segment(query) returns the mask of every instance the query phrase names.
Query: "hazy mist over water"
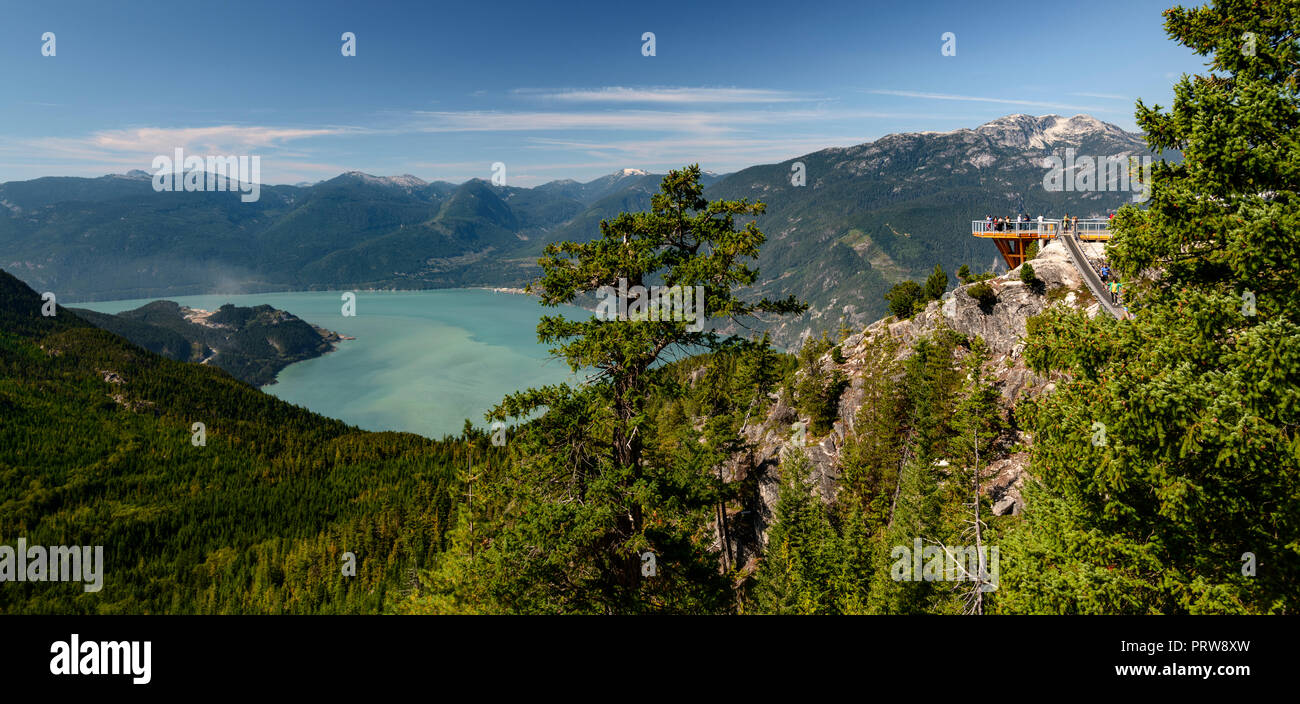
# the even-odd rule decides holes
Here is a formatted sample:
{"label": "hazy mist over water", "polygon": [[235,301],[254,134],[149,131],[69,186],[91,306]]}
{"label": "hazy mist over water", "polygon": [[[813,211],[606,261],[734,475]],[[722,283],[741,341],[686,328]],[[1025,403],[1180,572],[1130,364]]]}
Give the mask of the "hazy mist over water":
{"label": "hazy mist over water", "polygon": [[[336,350],[321,357],[289,365],[265,391],[284,400],[368,430],[400,430],[433,437],[459,433],[467,417],[482,429],[488,426],[482,415],[510,392],[572,379],[564,361],[550,358],[547,348],[536,341],[536,325],[541,315],[563,313],[572,318],[589,318],[592,314],[576,307],[544,308],[534,297],[473,289],[446,289],[429,291],[357,292],[356,317],[342,317],[341,291],[165,297],[187,307],[214,310],[227,302],[241,307],[265,304],[290,312],[309,323],[357,339],[340,341]],[[132,309],[158,298],[67,304],[110,314]]]}

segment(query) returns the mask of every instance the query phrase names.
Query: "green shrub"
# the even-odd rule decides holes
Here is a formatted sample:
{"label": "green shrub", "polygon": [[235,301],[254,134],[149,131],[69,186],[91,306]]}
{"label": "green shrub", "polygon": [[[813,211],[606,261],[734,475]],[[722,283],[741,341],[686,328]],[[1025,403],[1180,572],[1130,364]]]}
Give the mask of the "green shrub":
{"label": "green shrub", "polygon": [[993,305],[996,301],[996,293],[992,287],[986,282],[982,281],[966,289],[967,294],[978,301],[982,307],[987,307]]}
{"label": "green shrub", "polygon": [[1019,276],[1021,282],[1028,285],[1032,284],[1037,281],[1036,273],[1030,262],[1026,262],[1021,265]]}
{"label": "green shrub", "polygon": [[947,288],[949,282],[947,274],[943,271],[940,265],[936,264],[930,276],[927,279],[923,291],[924,298],[922,302],[926,302],[939,299],[943,295]]}
{"label": "green shrub", "polygon": [[908,318],[914,313],[917,303],[923,300],[923,289],[917,282],[908,280],[895,285],[884,296],[889,303],[889,310],[891,314],[901,319]]}
{"label": "green shrub", "polygon": [[828,373],[818,365],[807,372],[800,380],[796,388],[797,409],[810,418],[809,432],[813,435],[822,435],[830,431],[838,416],[838,404],[843,391],[849,387],[849,379],[845,374],[837,370]]}

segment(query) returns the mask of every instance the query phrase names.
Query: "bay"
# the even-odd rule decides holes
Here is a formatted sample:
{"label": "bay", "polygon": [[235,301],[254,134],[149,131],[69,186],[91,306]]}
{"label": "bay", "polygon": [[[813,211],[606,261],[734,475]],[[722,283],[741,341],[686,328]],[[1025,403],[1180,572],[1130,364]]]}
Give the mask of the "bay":
{"label": "bay", "polygon": [[[368,430],[408,431],[435,438],[459,433],[466,418],[482,429],[488,426],[482,415],[507,394],[530,387],[576,380],[562,360],[550,358],[547,348],[536,341],[536,326],[541,315],[562,313],[571,318],[590,318],[591,313],[575,307],[543,308],[534,297],[479,289],[446,289],[425,291],[357,291],[356,316],[343,317],[341,292],[295,292],[236,295],[204,295],[164,297],[185,306],[213,311],[226,303],[242,306],[269,305],[295,315],[312,324],[351,337],[325,356],[289,365],[263,390],[284,400]],[[110,314],[133,309],[158,298],[67,304]]]}

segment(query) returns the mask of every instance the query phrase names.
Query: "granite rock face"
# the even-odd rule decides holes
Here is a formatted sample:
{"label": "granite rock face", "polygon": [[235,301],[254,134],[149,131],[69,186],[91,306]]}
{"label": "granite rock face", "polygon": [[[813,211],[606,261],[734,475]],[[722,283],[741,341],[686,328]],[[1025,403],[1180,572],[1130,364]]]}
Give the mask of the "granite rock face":
{"label": "granite rock face", "polygon": [[[909,357],[915,341],[945,327],[970,337],[982,336],[991,354],[984,370],[1000,393],[1002,411],[1012,427],[997,440],[997,451],[982,471],[982,491],[989,497],[996,515],[1019,515],[1025,504],[1020,490],[1028,476],[1025,469],[1029,454],[1012,448],[1032,445],[1032,438],[1014,426],[1013,408],[1019,399],[1051,392],[1053,381],[1027,368],[1022,357],[1027,320],[1053,305],[1080,308],[1095,316],[1097,308],[1061,243],[1049,241],[1031,263],[1038,281],[1033,286],[1021,282],[1019,268],[986,282],[995,290],[997,300],[985,308],[967,293],[971,285],[961,285],[907,321],[886,318],[847,338],[840,346],[843,363],[834,362],[829,352],[821,359],[824,371],[841,370],[852,383],[840,397],[839,418],[828,433],[819,437],[807,436],[803,450],[811,463],[814,492],[828,502],[834,500],[841,482],[840,451],[854,432],[853,422],[863,401],[862,376],[868,362],[867,343],[883,335],[899,341],[897,359]],[[788,399],[778,393],[767,417],[749,422],[741,431],[752,450],[732,458],[725,470],[729,481],[753,481],[757,488],[742,510],[732,513],[729,522],[734,564],[752,568],[766,548],[768,528],[774,520],[780,476],[780,460],[795,433],[795,424],[801,421],[808,428],[810,418],[801,418]]]}

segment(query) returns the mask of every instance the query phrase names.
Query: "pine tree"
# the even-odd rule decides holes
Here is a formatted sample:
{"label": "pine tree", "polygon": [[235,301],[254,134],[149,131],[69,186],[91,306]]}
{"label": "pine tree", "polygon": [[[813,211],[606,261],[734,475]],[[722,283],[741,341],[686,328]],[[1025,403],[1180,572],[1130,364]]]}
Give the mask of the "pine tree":
{"label": "pine tree", "polygon": [[1027,285],[1033,285],[1037,280],[1036,273],[1033,267],[1028,261],[1020,265],[1019,278],[1021,282]]}
{"label": "pine tree", "polygon": [[[741,318],[761,312],[792,313],[807,308],[793,300],[747,302],[737,296],[736,289],[752,285],[758,273],[747,263],[756,257],[765,238],[752,221],[764,207],[744,200],[709,202],[703,198],[698,165],[667,174],[647,213],[626,213],[601,223],[601,237],[591,241],[548,244],[540,263],[544,274],[534,287],[546,307],[572,303],[579,295],[597,294],[607,314],[580,321],[549,314],[538,324],[538,337],[577,372],[592,373],[592,382],[578,390],[563,384],[511,394],[488,415],[493,419],[527,416],[544,409],[511,443],[511,475],[502,481],[496,503],[511,509],[498,523],[492,546],[502,558],[496,598],[513,611],[626,613],[674,611],[715,611],[728,608],[732,599],[718,573],[716,557],[708,552],[707,527],[717,520],[720,492],[713,449],[678,441],[655,428],[650,397],[665,389],[668,372],[656,364],[673,354],[727,348],[741,343],[699,326],[707,319]],[[647,303],[647,286],[655,284],[703,291],[702,319],[693,321],[670,315],[637,316]],[[652,558],[658,567],[652,576],[645,567]]]}
{"label": "pine tree", "polygon": [[907,280],[899,283],[890,288],[884,296],[888,302],[890,314],[901,319],[910,318],[914,313],[918,302],[924,301],[924,292],[921,286],[914,281]]}
{"label": "pine tree", "polygon": [[793,448],[785,456],[780,466],[781,478],[775,521],[769,532],[769,551],[764,557],[756,574],[752,597],[755,612],[774,614],[829,614],[836,608],[831,588],[842,559],[840,542],[831,524],[828,511],[822,500],[813,494],[809,481],[810,465],[802,451]]}
{"label": "pine tree", "polygon": [[[809,337],[798,354],[800,367],[798,379],[795,389],[795,401],[800,412],[809,417],[809,431],[815,435],[822,435],[830,431],[839,417],[839,404],[842,393],[849,385],[849,379],[841,370],[830,368],[820,357],[829,349],[834,359],[839,349],[833,346],[828,336],[824,332],[820,339]],[[842,355],[837,362],[843,363]]]}
{"label": "pine tree", "polygon": [[837,496],[835,515],[842,534],[843,558],[834,582],[834,596],[839,613],[866,614],[876,552],[882,531],[889,521],[906,441],[902,420],[905,404],[898,378],[902,370],[896,358],[899,343],[887,334],[866,341],[862,348],[861,403],[841,450],[841,488]]}
{"label": "pine tree", "polygon": [[956,515],[967,514],[959,521],[960,529],[954,531],[959,537],[957,544],[974,547],[981,560],[980,571],[966,577],[972,578],[970,588],[961,590],[965,613],[983,614],[986,591],[984,587],[990,578],[987,566],[984,562],[988,547],[984,518],[991,515],[983,506],[980,490],[983,474],[1003,425],[996,388],[987,379],[982,366],[988,361],[988,349],[982,338],[976,338],[964,362],[967,371],[967,379],[954,413],[953,434],[949,445],[955,466],[959,468],[951,485],[953,492],[962,499],[956,502],[966,510]]}
{"label": "pine tree", "polygon": [[936,264],[932,272],[926,281],[923,291],[924,301],[937,300],[942,297],[948,286],[949,280],[947,275],[939,264]]}
{"label": "pine tree", "polygon": [[899,378],[902,374],[902,366],[896,359],[898,344],[891,336],[883,335],[868,342],[862,353],[861,404],[841,454],[842,488],[837,502],[842,509],[856,511],[872,533],[887,524],[894,490],[905,449],[904,418],[906,405]]}
{"label": "pine tree", "polygon": [[839,328],[837,334],[837,343],[842,343],[853,334],[853,330],[845,316],[840,319]]}

